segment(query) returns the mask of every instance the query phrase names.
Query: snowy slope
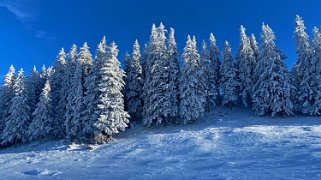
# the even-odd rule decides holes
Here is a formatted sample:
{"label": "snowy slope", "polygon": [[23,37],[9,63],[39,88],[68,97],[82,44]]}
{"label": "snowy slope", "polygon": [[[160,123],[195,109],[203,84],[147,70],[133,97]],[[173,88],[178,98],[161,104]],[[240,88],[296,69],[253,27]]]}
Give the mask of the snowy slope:
{"label": "snowy slope", "polygon": [[299,178],[310,179],[321,179],[321,119],[317,117],[295,117],[283,118],[257,117],[253,115],[251,111],[244,109],[236,109],[231,112],[224,108],[219,108],[197,123],[193,124],[165,127],[136,127],[127,131],[116,137],[114,141],[110,144],[99,146],[91,151],[75,145],[68,148],[63,141],[57,141],[42,143],[34,143],[0,150],[0,179],[115,179],[214,179],[267,179],[295,179]]}

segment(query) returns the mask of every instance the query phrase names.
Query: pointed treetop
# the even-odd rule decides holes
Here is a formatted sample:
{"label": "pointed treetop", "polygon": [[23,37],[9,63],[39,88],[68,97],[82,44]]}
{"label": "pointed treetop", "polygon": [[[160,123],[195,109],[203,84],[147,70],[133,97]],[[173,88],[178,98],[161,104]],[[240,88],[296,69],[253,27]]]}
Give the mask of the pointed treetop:
{"label": "pointed treetop", "polygon": [[83,47],[84,48],[89,49],[88,43],[86,42],[84,42]]}
{"label": "pointed treetop", "polygon": [[187,37],[187,41],[191,41],[191,36],[189,34]]}
{"label": "pointed treetop", "polygon": [[65,53],[64,48],[61,48],[60,52],[59,53],[60,56],[65,56]]}
{"label": "pointed treetop", "polygon": [[139,53],[140,55],[140,45],[137,39],[136,39],[134,44],[133,47],[133,55],[134,55]]}
{"label": "pointed treetop", "polygon": [[109,50],[112,56],[113,57],[117,57],[119,50],[116,48],[118,47],[114,41],[110,44]]}
{"label": "pointed treetop", "polygon": [[152,36],[153,34],[157,34],[157,29],[155,24],[153,22],[151,32]]}
{"label": "pointed treetop", "polygon": [[256,40],[256,38],[254,34],[251,34],[250,41],[251,48],[255,51],[258,51],[258,44]]}
{"label": "pointed treetop", "polygon": [[71,61],[75,61],[77,56],[77,46],[74,44],[73,44],[68,54],[69,58],[67,58]]}
{"label": "pointed treetop", "polygon": [[33,67],[33,71],[37,71],[37,69],[35,65]]}
{"label": "pointed treetop", "polygon": [[85,42],[81,48],[81,51],[86,51],[90,49],[87,42]]}
{"label": "pointed treetop", "polygon": [[137,40],[136,38],[134,45],[138,45],[139,46],[138,38]]}
{"label": "pointed treetop", "polygon": [[211,44],[216,44],[216,39],[213,33],[210,33],[210,39],[209,37]]}
{"label": "pointed treetop", "polygon": [[224,47],[229,47],[229,42],[226,40],[224,43]]}
{"label": "pointed treetop", "polygon": [[251,34],[250,40],[251,38],[251,40],[256,42],[256,38],[254,34]]}
{"label": "pointed treetop", "polygon": [[13,83],[14,78],[15,74],[15,69],[13,65],[11,65],[8,72],[5,76],[3,86],[12,85]]}
{"label": "pointed treetop", "polygon": [[103,36],[102,40],[100,42],[97,47],[97,51],[101,53],[105,53],[106,51],[107,45],[106,40],[106,36]]}
{"label": "pointed treetop", "polygon": [[207,49],[207,44],[205,40],[203,40],[202,43],[202,47],[203,51],[206,51]]}
{"label": "pointed treetop", "polygon": [[24,72],[23,68],[20,68],[19,72],[18,73],[18,78],[24,76]]}
{"label": "pointed treetop", "polygon": [[193,37],[193,42],[196,42],[196,38],[194,34]]}
{"label": "pointed treetop", "polygon": [[74,52],[73,53],[77,52],[77,48],[76,44],[73,44],[71,47],[70,52]]}
{"label": "pointed treetop", "polygon": [[66,59],[65,61],[66,55],[66,54],[63,47],[62,49],[61,47],[61,49],[57,57],[57,62],[59,62],[59,64],[66,64]]}
{"label": "pointed treetop", "polygon": [[174,28],[170,27],[170,37],[174,37],[175,33],[175,32]]}
{"label": "pointed treetop", "polygon": [[159,29],[165,29],[165,27],[162,22],[160,22]]}
{"label": "pointed treetop", "polygon": [[170,28],[170,30],[168,42],[168,48],[171,54],[172,53],[178,53],[177,50],[177,44],[175,38],[175,30],[172,28]]}
{"label": "pointed treetop", "polygon": [[296,20],[295,20],[297,25],[305,23],[304,22],[304,21],[301,16],[297,15],[296,16]]}
{"label": "pointed treetop", "polygon": [[42,68],[42,72],[45,72],[46,71],[46,67],[43,63]]}
{"label": "pointed treetop", "polygon": [[15,69],[13,65],[10,65],[9,70],[10,71],[15,71]]}
{"label": "pointed treetop", "polygon": [[240,33],[241,35],[245,35],[246,28],[242,25],[240,27]]}
{"label": "pointed treetop", "polygon": [[38,72],[36,66],[34,65],[32,70],[31,73],[32,74],[37,74]]}
{"label": "pointed treetop", "polygon": [[101,43],[104,44],[106,44],[107,43],[106,38],[106,36],[104,34],[101,40]]}
{"label": "pointed treetop", "polygon": [[246,33],[245,32],[246,30],[244,26],[242,25],[241,24],[240,31],[240,39],[241,45],[243,45],[247,39]]}
{"label": "pointed treetop", "polygon": [[154,22],[152,25],[152,31],[155,30],[155,32],[157,28],[156,27],[155,23]]}

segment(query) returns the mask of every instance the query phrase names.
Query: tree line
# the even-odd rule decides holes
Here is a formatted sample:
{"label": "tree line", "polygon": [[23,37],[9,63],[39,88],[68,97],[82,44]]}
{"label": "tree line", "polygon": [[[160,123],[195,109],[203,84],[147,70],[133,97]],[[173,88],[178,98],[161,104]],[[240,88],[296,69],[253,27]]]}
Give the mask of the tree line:
{"label": "tree line", "polygon": [[262,25],[260,46],[254,35],[248,36],[244,27],[240,26],[240,42],[237,54],[234,59],[229,43],[225,41],[221,54],[217,45],[215,36],[211,33],[209,37],[209,45],[203,41],[199,52],[195,36],[188,35],[182,58],[179,58],[174,29],[170,27],[169,34],[162,23],[157,27],[153,23],[149,41],[145,44],[142,53],[138,40],[135,41],[131,55],[126,52],[123,62],[125,67],[120,69],[120,63],[118,59],[118,46],[113,42],[108,44],[104,36],[100,42],[93,57],[87,42],[78,50],[74,44],[68,53],[61,49],[53,66],[47,69],[44,65],[39,73],[35,67],[30,74],[26,77],[22,68],[17,74],[15,68],[11,66],[3,81],[0,93],[0,143],[2,147],[24,142],[53,139],[65,139],[71,142],[82,142],[96,144],[100,144],[108,142],[114,134],[125,130],[129,125],[141,120],[146,127],[155,124],[169,124],[181,121],[185,123],[197,120],[216,106],[232,106],[242,105],[252,109],[258,115],[284,116],[296,113],[302,113],[312,115],[321,115],[321,29],[314,28],[312,41],[307,34],[303,19],[298,15],[295,20],[294,38],[297,46],[297,60],[290,72],[284,62],[286,57],[276,45],[274,32],[267,24]]}

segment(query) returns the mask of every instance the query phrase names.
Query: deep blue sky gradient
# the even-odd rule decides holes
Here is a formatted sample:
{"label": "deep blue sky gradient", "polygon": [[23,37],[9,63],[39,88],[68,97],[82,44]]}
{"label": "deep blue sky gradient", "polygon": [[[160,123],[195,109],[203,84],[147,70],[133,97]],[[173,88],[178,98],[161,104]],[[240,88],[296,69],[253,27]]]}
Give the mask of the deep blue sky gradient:
{"label": "deep blue sky gradient", "polygon": [[181,54],[188,34],[196,35],[199,44],[204,39],[208,39],[209,33],[213,32],[217,39],[220,49],[225,39],[229,41],[235,54],[238,48],[240,25],[245,25],[248,35],[254,33],[258,39],[262,22],[269,24],[275,32],[277,39],[277,45],[289,58],[285,61],[289,67],[295,62],[295,44],[293,39],[294,21],[296,13],[304,18],[310,36],[313,26],[321,26],[321,0],[271,0],[267,1],[253,0],[186,0],[182,1],[168,0],[157,1],[147,0],[86,0],[0,0],[0,73],[1,77],[6,73],[11,63],[17,68],[23,67],[28,74],[34,64],[40,69],[42,64],[52,65],[60,48],[64,47],[68,52],[71,45],[75,42],[79,47],[87,40],[93,54],[102,36],[106,35],[108,43],[114,41],[118,44],[120,50],[119,59],[122,59],[125,51],[131,51],[134,40],[138,39],[142,47],[148,40],[152,23],[158,24],[162,21],[167,28],[171,27],[175,28],[178,45]]}

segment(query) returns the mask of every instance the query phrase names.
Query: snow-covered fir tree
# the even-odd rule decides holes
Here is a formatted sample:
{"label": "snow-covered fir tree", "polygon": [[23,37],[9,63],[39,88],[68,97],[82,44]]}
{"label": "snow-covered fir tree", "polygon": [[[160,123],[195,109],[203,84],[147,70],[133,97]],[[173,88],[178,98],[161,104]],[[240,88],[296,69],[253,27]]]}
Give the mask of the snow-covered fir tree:
{"label": "snow-covered fir tree", "polygon": [[37,97],[40,97],[40,95],[45,84],[47,80],[49,80],[50,73],[48,71],[50,71],[50,69],[49,67],[47,71],[47,69],[45,65],[42,65],[42,68],[39,74],[40,80],[39,86],[41,87],[40,90],[41,90],[39,96]]}
{"label": "snow-covered fir tree", "polygon": [[206,99],[205,106],[206,111],[209,112],[211,107],[211,98],[215,94],[214,90],[215,90],[213,85],[215,85],[214,82],[215,81],[209,81],[211,77],[212,79],[210,80],[214,80],[213,79],[213,75],[214,73],[213,69],[213,65],[211,62],[209,53],[206,42],[203,39],[202,46],[202,51],[200,57],[201,61],[200,62],[202,68],[205,74],[204,83],[207,85],[201,90],[205,91],[206,95]]}
{"label": "snow-covered fir tree", "polygon": [[125,89],[124,87],[123,91],[125,102],[125,110],[128,111],[128,103],[127,98],[129,95],[129,88],[128,86],[129,82],[129,78],[128,74],[130,73],[131,67],[131,57],[127,50],[125,53],[125,55],[123,61],[122,61],[124,65],[123,64],[123,69],[126,75],[126,77],[124,79],[125,85]]}
{"label": "snow-covered fir tree", "polygon": [[[86,135],[89,139],[91,143],[98,143],[98,144],[107,142],[111,138],[112,134],[119,133],[119,131],[123,131],[127,126],[129,115],[124,109],[124,104],[123,95],[121,92],[125,84],[123,79],[125,75],[124,71],[120,69],[120,64],[117,58],[118,52],[117,46],[113,42],[108,48],[106,52],[105,42],[101,42],[99,46],[95,61],[100,61],[95,63],[90,72],[96,72],[87,76],[92,80],[93,78],[92,87],[93,89],[87,92],[85,102],[92,102],[91,106],[93,107],[93,110],[89,120],[87,121],[84,127],[85,129]],[[90,99],[93,98],[93,101]]]}
{"label": "snow-covered fir tree", "polygon": [[128,62],[128,57],[125,58],[125,72],[127,69],[126,76],[127,74],[126,81],[126,92],[125,97],[127,108],[128,113],[131,115],[132,120],[135,120],[135,118],[140,118],[143,108],[143,101],[142,97],[144,81],[143,79],[142,68],[140,62],[141,57],[140,50],[140,46],[137,40],[136,40],[133,47],[132,58],[131,62],[129,59],[130,66],[127,70]]}
{"label": "snow-covered fir tree", "polygon": [[145,75],[147,70],[146,68],[149,54],[149,47],[147,43],[144,45],[143,54],[141,58],[141,64],[142,68],[143,76],[145,79]]}
{"label": "snow-covered fir tree", "polygon": [[15,69],[13,65],[11,65],[7,74],[5,75],[3,83],[1,88],[0,95],[0,100],[1,98],[0,105],[0,132],[4,132],[2,130],[4,129],[7,117],[10,115],[9,108],[11,105],[11,101],[14,95],[13,88],[14,83],[15,79]]}
{"label": "snow-covered fir tree", "polygon": [[75,140],[77,138],[81,138],[82,135],[81,130],[82,126],[81,117],[81,112],[83,112],[85,106],[83,101],[84,97],[83,76],[84,71],[83,70],[83,65],[82,63],[78,61],[77,63],[75,72],[73,77],[72,78],[72,83],[71,85],[72,89],[68,97],[68,103],[67,107],[70,107],[69,110],[68,116],[66,116],[66,120],[65,124],[66,128],[66,135],[68,140],[71,141]]}
{"label": "snow-covered fir tree", "polygon": [[41,94],[42,84],[40,76],[35,66],[34,67],[32,71],[26,80],[26,87],[27,99],[28,97],[27,102],[30,108],[29,110],[29,114],[32,114],[34,111],[40,95]]}
{"label": "snow-covered fir tree", "polygon": [[215,36],[214,36],[212,32],[210,35],[209,41],[210,39],[210,51],[209,49],[210,56],[210,60],[213,65],[212,74],[210,75],[214,76],[208,80],[210,80],[210,86],[212,86],[213,92],[213,96],[211,99],[211,103],[214,105],[219,105],[221,104],[220,89],[219,80],[220,82],[220,67],[221,63],[219,59],[219,50],[217,45]]}
{"label": "snow-covered fir tree", "polygon": [[83,69],[82,72],[83,70],[83,78],[86,78],[88,76],[90,69],[92,65],[92,57],[89,46],[88,45],[86,41],[80,49],[80,51],[79,56],[77,61],[82,65]]}
{"label": "snow-covered fir tree", "polygon": [[31,118],[30,109],[28,102],[28,95],[26,89],[26,81],[23,69],[21,69],[18,74],[17,78],[15,80],[13,87],[13,92],[14,96],[11,100],[11,104],[9,108],[9,111],[10,115],[6,118],[6,122],[5,127],[1,136],[2,141],[0,145],[9,145],[21,142],[25,142],[29,140],[27,134],[28,128],[31,122]]}
{"label": "snow-covered fir tree", "polygon": [[301,17],[297,15],[295,21],[295,27],[294,36],[297,47],[296,50],[297,56],[297,60],[294,66],[293,67],[293,73],[297,76],[297,80],[301,82],[304,78],[304,76],[305,72],[309,69],[311,64],[309,64],[310,60],[310,49],[309,38],[306,32],[306,28],[304,22],[304,21]]}
{"label": "snow-covered fir tree", "polygon": [[130,55],[126,50],[125,55],[123,61],[124,66],[123,68],[126,74],[125,83],[128,84],[128,80],[126,79],[128,79],[128,75],[126,75],[130,72],[131,68],[131,57]]}
{"label": "snow-covered fir tree", "polygon": [[70,141],[70,122],[73,116],[75,105],[72,101],[75,95],[75,87],[73,86],[75,73],[77,64],[77,60],[78,56],[77,51],[77,45],[73,44],[67,56],[66,66],[64,84],[63,84],[66,94],[64,94],[64,98],[66,98],[66,109],[64,115],[64,122],[66,130],[66,136]]}
{"label": "snow-covered fir tree", "polygon": [[65,122],[67,139],[72,141],[76,138],[81,138],[81,129],[82,127],[81,114],[84,110],[85,105],[83,101],[84,97],[84,80],[89,73],[92,63],[92,56],[89,50],[89,47],[87,43],[83,43],[85,44],[80,48],[80,52],[77,59],[75,63],[76,67],[73,75],[71,78],[71,88],[68,95],[67,100],[66,118]]}
{"label": "snow-covered fir tree", "polygon": [[256,38],[254,34],[251,34],[250,40],[250,44],[254,54],[255,60],[256,63],[258,61],[259,53],[259,48],[258,44],[256,40]]}
{"label": "snow-covered fir tree", "polygon": [[167,69],[168,79],[167,92],[169,103],[168,108],[169,106],[168,112],[169,110],[170,117],[174,117],[178,116],[179,110],[178,111],[179,101],[179,81],[180,73],[179,60],[176,40],[175,39],[175,30],[172,28],[170,28],[169,36],[168,40],[168,44],[167,55],[168,53],[167,62]]}
{"label": "snow-covered fir tree", "polygon": [[175,85],[170,79],[169,73],[173,72],[170,66],[169,68],[167,49],[166,44],[166,35],[165,37],[166,30],[162,22],[159,27],[156,29],[155,25],[153,25],[150,40],[148,47],[149,54],[148,59],[146,63],[146,74],[144,86],[144,94],[143,121],[145,125],[149,126],[156,122],[156,124],[160,124],[164,121],[166,122],[177,114],[177,111],[173,105],[173,103],[171,91]]}
{"label": "snow-covered fir tree", "polygon": [[238,52],[237,57],[238,67],[238,71],[240,87],[240,97],[242,101],[243,104],[247,107],[251,105],[251,97],[254,80],[253,78],[255,66],[255,55],[253,49],[251,48],[251,44],[249,38],[246,36],[245,31],[246,30],[242,25],[240,28],[240,43]]}
{"label": "snow-covered fir tree", "polygon": [[313,32],[312,51],[312,55],[310,59],[310,65],[309,63],[310,68],[305,72],[303,76],[304,78],[301,83],[300,88],[300,93],[299,100],[305,100],[303,104],[302,111],[304,113],[308,113],[312,115],[320,115],[321,113],[321,79],[321,33],[320,29],[314,27]]}
{"label": "snow-covered fir tree", "polygon": [[184,123],[191,121],[196,120],[203,116],[205,111],[206,93],[204,93],[204,89],[203,78],[205,77],[205,73],[201,67],[200,60],[200,56],[197,49],[196,42],[195,38],[191,39],[188,35],[186,45],[184,49],[183,55],[184,65],[182,69],[182,73],[180,79],[180,84],[179,88],[180,92],[180,101],[179,112],[180,116],[184,121]]}
{"label": "snow-covered fir tree", "polygon": [[88,139],[92,132],[92,126],[91,128],[92,121],[94,118],[93,116],[95,109],[94,103],[95,104],[98,97],[97,96],[97,83],[99,75],[98,69],[102,67],[102,63],[106,56],[106,51],[107,45],[105,36],[104,35],[100,43],[98,44],[95,57],[90,71],[88,75],[84,80],[84,91],[85,89],[84,103],[85,107],[81,114],[82,116],[81,120],[82,134],[82,139],[86,141],[90,141]]}
{"label": "snow-covered fir tree", "polygon": [[50,82],[48,79],[45,84],[39,99],[39,102],[37,103],[35,111],[33,113],[34,118],[33,119],[28,129],[28,137],[30,141],[37,140],[43,140],[55,138],[54,133],[54,126],[55,128],[53,110],[51,104],[51,91]]}
{"label": "snow-covered fir tree", "polygon": [[295,64],[292,69],[293,81],[297,87],[298,93],[297,91],[298,106],[301,111],[306,114],[314,114],[314,104],[317,96],[319,83],[318,82],[319,75],[317,74],[318,68],[316,68],[318,62],[316,58],[317,54],[315,54],[314,47],[318,48],[317,47],[317,31],[314,31],[313,47],[311,49],[309,42],[309,38],[306,32],[305,33],[306,28],[303,20],[300,16],[296,16],[295,24],[295,28],[294,35],[297,47],[296,50],[297,56],[297,60]]}
{"label": "snow-covered fir tree", "polygon": [[64,123],[66,107],[67,103],[66,102],[66,96],[65,96],[67,93],[64,78],[65,80],[66,66],[66,55],[63,48],[62,48],[59,53],[57,57],[57,59],[53,67],[52,74],[50,75],[50,79],[52,103],[52,107],[54,111],[54,128],[53,126],[54,132],[53,130],[54,135],[58,138],[64,137],[65,135],[65,130]]}
{"label": "snow-covered fir tree", "polygon": [[253,108],[256,114],[259,115],[271,114],[272,116],[279,115],[293,115],[293,103],[292,101],[295,88],[291,83],[290,77],[286,66],[283,61],[284,60],[280,50],[278,50],[275,44],[275,37],[274,33],[271,28],[267,25],[263,25],[261,34],[262,44],[260,58],[256,69],[260,74],[256,77],[259,77],[255,84],[253,88]]}
{"label": "snow-covered fir tree", "polygon": [[223,94],[222,105],[227,105],[231,108],[233,104],[237,104],[238,100],[239,88],[239,84],[237,76],[237,69],[236,65],[233,60],[231,49],[229,44],[226,40],[225,42],[223,52],[223,59],[220,70],[221,77],[220,82]]}

